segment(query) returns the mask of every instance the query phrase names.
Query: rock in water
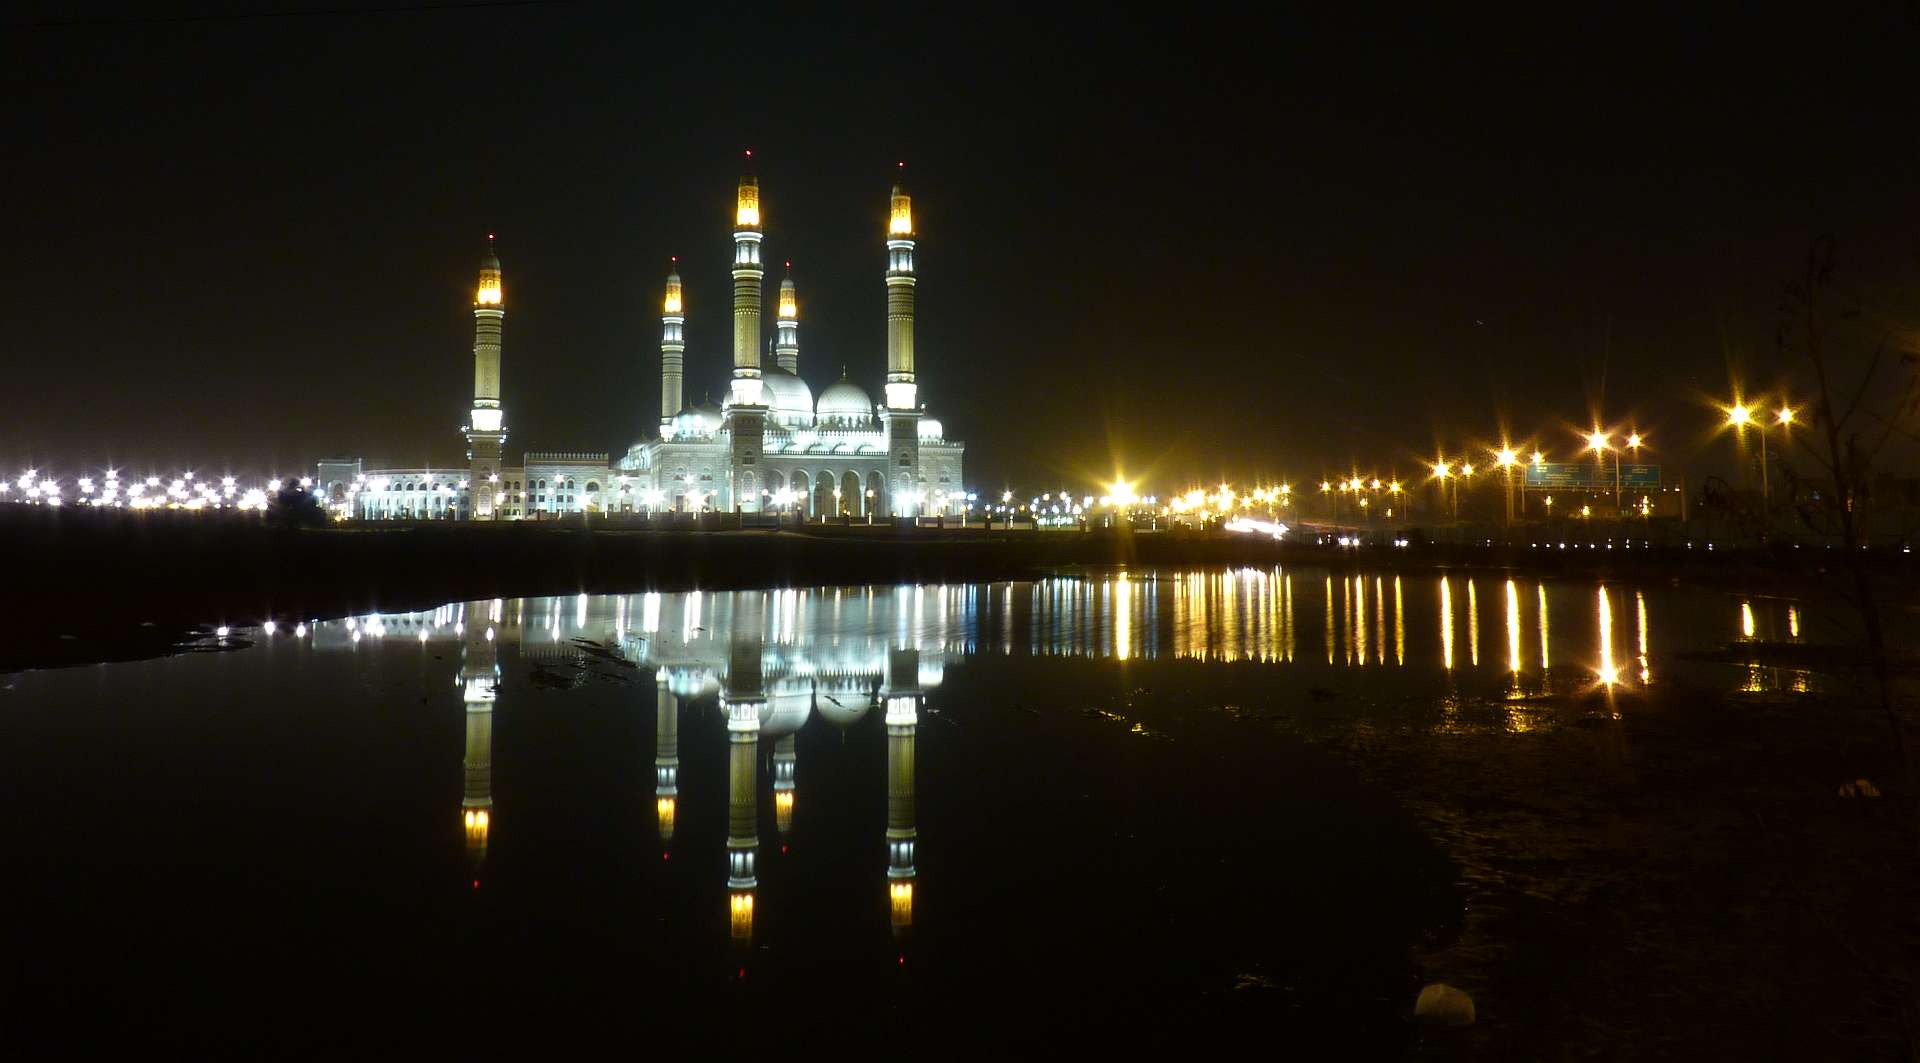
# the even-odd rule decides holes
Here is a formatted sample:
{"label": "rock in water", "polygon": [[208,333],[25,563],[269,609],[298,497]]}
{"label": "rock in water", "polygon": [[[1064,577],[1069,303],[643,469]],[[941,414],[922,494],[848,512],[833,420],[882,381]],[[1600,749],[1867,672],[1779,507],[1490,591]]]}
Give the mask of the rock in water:
{"label": "rock in water", "polygon": [[1420,992],[1415,1007],[1415,1016],[1423,1021],[1440,1025],[1463,1026],[1472,1024],[1475,1020],[1474,1004],[1470,996],[1457,988],[1441,983],[1426,985]]}

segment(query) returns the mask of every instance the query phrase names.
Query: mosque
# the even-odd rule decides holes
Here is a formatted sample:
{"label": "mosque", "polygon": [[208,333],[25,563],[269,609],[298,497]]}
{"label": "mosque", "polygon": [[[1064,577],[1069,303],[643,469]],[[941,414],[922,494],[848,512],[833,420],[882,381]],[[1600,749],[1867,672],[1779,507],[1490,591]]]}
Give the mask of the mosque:
{"label": "mosque", "polygon": [[722,403],[690,403],[685,394],[687,290],[675,266],[665,281],[660,349],[661,395],[657,435],[635,443],[621,457],[589,452],[526,452],[518,465],[507,464],[507,427],[500,382],[505,301],[500,262],[490,243],[475,291],[474,400],[464,428],[468,463],[457,467],[365,470],[357,460],[322,461],[318,478],[332,513],[343,518],[517,520],[593,513],[728,512],[864,518],[964,515],[968,501],[962,478],[963,443],[951,439],[919,401],[914,343],[915,245],[911,199],[898,180],[891,191],[886,229],[886,368],[881,403],[844,375],[816,396],[800,374],[799,304],[790,269],[780,285],[772,344],[763,344],[764,237],[759,183],[751,171],[737,184],[732,269],[732,367]]}

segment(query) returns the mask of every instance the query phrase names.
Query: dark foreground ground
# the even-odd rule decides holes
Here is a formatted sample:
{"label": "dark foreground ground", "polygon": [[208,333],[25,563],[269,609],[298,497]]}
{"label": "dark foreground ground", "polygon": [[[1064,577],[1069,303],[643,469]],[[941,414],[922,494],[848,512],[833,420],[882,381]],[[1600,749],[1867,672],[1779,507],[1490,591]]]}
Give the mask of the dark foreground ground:
{"label": "dark foreground ground", "polygon": [[[0,556],[10,560],[5,578],[12,608],[0,612],[0,671],[166,655],[198,628],[432,607],[451,601],[587,593],[1008,580],[1079,566],[1187,567],[1291,563],[1420,568],[1444,567],[1669,578],[1787,592],[1839,582],[1830,552],[1585,549],[1541,550],[1428,545],[1352,549],[1229,533],[1147,533],[817,526],[800,529],[637,531],[545,523],[373,525],[290,530],[247,516],[70,511],[14,506],[0,510]],[[1896,554],[1875,560],[1877,585],[1896,596],[1915,579],[1910,557]]]}
{"label": "dark foreground ground", "polygon": [[1345,753],[1358,770],[1399,797],[1457,866],[1467,906],[1459,933],[1416,958],[1427,979],[1459,986],[1474,996],[1480,1021],[1464,1029],[1431,1029],[1419,1042],[1418,1057],[1433,1059],[1730,1059],[1911,1060],[1920,1048],[1920,925],[1912,902],[1920,880],[1913,791],[1883,718],[1859,689],[1810,698],[1665,686],[1652,695],[1629,698],[1578,697],[1528,705],[1524,719],[1497,705],[1460,704],[1451,720],[1383,705],[1361,716],[1275,723]]}

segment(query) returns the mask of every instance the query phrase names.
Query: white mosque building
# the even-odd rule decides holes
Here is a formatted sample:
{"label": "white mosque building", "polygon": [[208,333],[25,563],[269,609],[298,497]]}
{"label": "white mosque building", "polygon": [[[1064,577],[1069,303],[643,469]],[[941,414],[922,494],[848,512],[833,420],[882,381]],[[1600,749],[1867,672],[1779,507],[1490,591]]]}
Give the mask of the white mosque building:
{"label": "white mosque building", "polygon": [[499,383],[505,303],[500,263],[490,244],[475,293],[474,400],[464,432],[468,462],[461,467],[367,470],[354,460],[320,462],[318,480],[335,515],[365,519],[517,520],[589,513],[703,512],[796,513],[811,517],[964,516],[969,500],[962,478],[963,443],[949,439],[919,401],[914,344],[915,242],[910,198],[898,181],[891,192],[886,233],[887,361],[880,402],[844,375],[816,395],[800,374],[798,298],[790,272],[780,284],[772,344],[763,344],[763,230],[759,182],[750,173],[738,183],[734,220],[732,366],[722,402],[691,404],[684,397],[686,289],[675,267],[666,280],[662,311],[660,412],[656,436],[633,444],[623,456],[576,452],[527,452],[519,465],[506,465],[507,427]]}

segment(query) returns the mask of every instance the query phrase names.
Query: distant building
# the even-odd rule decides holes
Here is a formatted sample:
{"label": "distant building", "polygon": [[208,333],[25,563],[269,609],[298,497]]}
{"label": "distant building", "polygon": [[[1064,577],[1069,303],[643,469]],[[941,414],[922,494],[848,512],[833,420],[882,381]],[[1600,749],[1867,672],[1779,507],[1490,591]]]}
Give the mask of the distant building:
{"label": "distant building", "polygon": [[467,467],[362,470],[357,461],[324,462],[318,480],[334,513],[361,519],[527,519],[585,513],[682,511],[795,512],[807,515],[960,515],[967,510],[962,475],[963,443],[945,438],[944,427],[919,404],[914,343],[915,245],[910,198],[898,181],[891,192],[887,232],[887,361],[881,405],[844,375],[817,396],[799,374],[798,301],[790,267],[780,286],[772,344],[762,344],[763,239],[758,180],[750,173],[737,186],[734,226],[732,371],[721,404],[685,402],[684,285],[675,267],[667,277],[662,307],[661,400],[657,436],[637,442],[616,460],[597,453],[526,453],[520,465],[507,465],[507,428],[499,381],[505,304],[500,263],[490,240],[475,293],[474,399],[463,433],[468,443]]}

